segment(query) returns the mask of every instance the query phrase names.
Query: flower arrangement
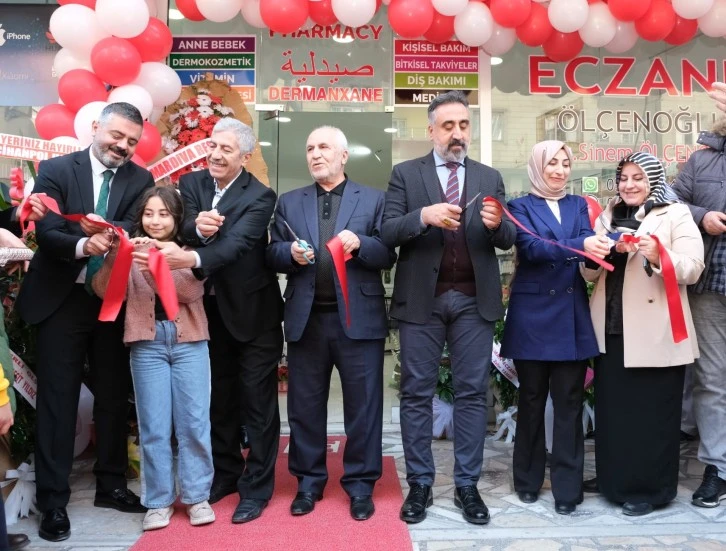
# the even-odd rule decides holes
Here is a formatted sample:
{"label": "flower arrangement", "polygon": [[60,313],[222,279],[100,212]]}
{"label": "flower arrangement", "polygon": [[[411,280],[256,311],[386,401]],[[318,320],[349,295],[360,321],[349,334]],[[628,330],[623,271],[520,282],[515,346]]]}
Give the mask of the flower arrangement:
{"label": "flower arrangement", "polygon": [[[223,117],[234,116],[234,110],[222,104],[222,98],[212,93],[208,88],[194,88],[195,95],[180,104],[179,109],[173,114],[169,116],[169,122],[171,126],[169,134],[164,136],[162,142],[163,151],[168,154],[194,143],[210,137],[215,124]],[[206,159],[202,159],[192,164],[184,167],[173,173],[170,177],[172,182],[176,184],[182,175],[192,171],[205,169],[207,166]]]}

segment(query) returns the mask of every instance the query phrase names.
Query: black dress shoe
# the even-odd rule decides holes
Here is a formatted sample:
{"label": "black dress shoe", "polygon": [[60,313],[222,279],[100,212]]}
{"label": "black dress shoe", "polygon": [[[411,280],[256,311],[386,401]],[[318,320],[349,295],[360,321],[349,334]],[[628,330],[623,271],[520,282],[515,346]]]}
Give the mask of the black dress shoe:
{"label": "black dress shoe", "polygon": [[582,488],[584,492],[593,493],[599,493],[599,488],[598,484],[597,477],[583,481]]}
{"label": "black dress shoe", "polygon": [[555,501],[555,510],[558,514],[565,515],[569,515],[574,512],[576,508],[576,504],[568,502],[561,502]]}
{"label": "black dress shoe", "polygon": [[9,548],[8,546],[9,551],[16,551],[25,547],[29,545],[30,541],[27,535],[23,534],[8,534],[8,538]]}
{"label": "black dress shoe", "polygon": [[371,496],[367,495],[362,496],[351,496],[350,513],[353,519],[362,521],[370,518],[374,514],[375,510],[374,504]]}
{"label": "black dress shoe", "polygon": [[422,521],[426,518],[426,509],[433,504],[433,498],[431,490],[431,486],[415,483],[411,483],[409,492],[404,502],[400,511],[400,519],[408,523],[418,523]]}
{"label": "black dress shoe", "polygon": [[458,508],[462,509],[463,518],[468,522],[474,524],[481,525],[489,523],[490,517],[488,509],[484,503],[475,484],[469,486],[457,487],[455,491],[454,503]]}
{"label": "black dress shoe", "polygon": [[94,502],[94,506],[102,508],[110,508],[127,513],[143,513],[147,511],[147,508],[141,505],[139,497],[130,490],[126,488],[118,488],[110,492],[96,491]]}
{"label": "black dress shoe", "polygon": [[291,504],[290,510],[292,515],[297,516],[304,515],[310,513],[314,510],[316,502],[322,500],[322,495],[311,492],[298,492]]}
{"label": "black dress shoe", "polygon": [[238,489],[237,488],[236,482],[219,483],[213,482],[210,491],[208,502],[211,504],[217,503],[225,497],[234,493],[237,493]]}
{"label": "black dress shoe", "polygon": [[9,547],[8,546],[9,551],[16,551],[25,547],[29,545],[30,543],[29,537],[25,534],[20,533],[16,534],[8,534],[7,536]]}
{"label": "black dress shoe", "polygon": [[623,514],[630,516],[641,516],[646,515],[654,511],[654,506],[648,503],[635,503],[627,502],[623,504],[622,509]]}
{"label": "black dress shoe", "polygon": [[261,516],[262,512],[269,502],[266,500],[247,498],[242,498],[233,513],[232,523],[237,524],[245,523],[256,519]]}
{"label": "black dress shoe", "polygon": [[536,502],[538,499],[538,494],[535,492],[529,492],[524,491],[520,492],[517,492],[518,497],[521,502],[529,504]]}
{"label": "black dress shoe", "polygon": [[39,536],[44,539],[50,541],[61,541],[69,539],[71,532],[70,522],[65,507],[61,507],[48,510],[42,513],[39,531]]}

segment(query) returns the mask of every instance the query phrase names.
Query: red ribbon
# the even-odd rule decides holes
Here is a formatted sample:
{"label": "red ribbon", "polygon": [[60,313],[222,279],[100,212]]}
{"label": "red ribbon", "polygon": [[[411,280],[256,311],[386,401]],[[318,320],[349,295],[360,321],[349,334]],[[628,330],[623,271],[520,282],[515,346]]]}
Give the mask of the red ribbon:
{"label": "red ribbon", "polygon": [[338,236],[335,236],[325,244],[331,255],[338,279],[340,283],[343,296],[346,315],[347,326],[350,327],[351,323],[349,304],[349,298],[346,267],[345,262],[350,259],[352,255],[344,253],[344,248],[342,242]]}
{"label": "red ribbon", "polygon": [[564,245],[555,241],[543,238],[530,230],[520,222],[496,199],[490,196],[483,198],[483,202],[493,202],[497,204],[500,209],[502,209],[517,227],[526,233],[545,242],[576,253],[594,262],[609,271],[613,271],[614,267],[606,261],[596,257],[590,253]]}
{"label": "red ribbon", "polygon": [[[94,224],[114,230],[120,241],[117,256],[113,266],[108,285],[98,317],[99,321],[114,321],[117,317],[126,296],[134,246],[127,238],[123,229],[106,222],[91,220]],[[164,258],[156,249],[151,249],[149,256],[149,269],[156,283],[159,296],[169,319],[173,320],[178,312],[178,299],[170,270]],[[83,214],[62,214],[55,199],[43,193],[35,194],[49,210],[67,220],[77,222],[88,218]],[[18,220],[25,234],[27,219],[33,209],[26,200],[21,206],[18,215]]]}
{"label": "red ribbon", "polygon": [[[673,338],[674,343],[678,343],[688,338],[688,334],[675,269],[667,250],[655,235],[649,235],[658,245],[662,276],[664,282]],[[640,238],[629,234],[623,234],[622,238],[623,242],[636,244],[640,242]]]}

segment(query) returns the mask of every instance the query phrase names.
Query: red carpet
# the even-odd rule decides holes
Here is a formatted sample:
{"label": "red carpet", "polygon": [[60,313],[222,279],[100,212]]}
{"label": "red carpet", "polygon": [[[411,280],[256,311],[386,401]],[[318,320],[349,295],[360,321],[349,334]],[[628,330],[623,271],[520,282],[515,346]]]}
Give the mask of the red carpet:
{"label": "red carpet", "polygon": [[323,500],[317,503],[314,511],[308,515],[294,518],[288,510],[297,490],[297,480],[288,473],[286,450],[289,437],[282,437],[276,468],[276,486],[272,500],[259,519],[245,524],[233,525],[230,520],[239,497],[232,495],[213,505],[217,519],[214,524],[193,528],[189,523],[184,507],[178,502],[170,525],[165,529],[146,532],[132,548],[133,551],[199,550],[203,551],[247,549],[257,551],[279,550],[342,551],[408,551],[413,549],[407,527],[398,517],[403,499],[393,457],[383,457],[383,475],[374,490],[375,515],[366,521],[355,521],[349,515],[349,499],[339,484],[343,469],[342,460],[345,437],[330,436],[328,440],[329,446],[327,458],[329,477]]}

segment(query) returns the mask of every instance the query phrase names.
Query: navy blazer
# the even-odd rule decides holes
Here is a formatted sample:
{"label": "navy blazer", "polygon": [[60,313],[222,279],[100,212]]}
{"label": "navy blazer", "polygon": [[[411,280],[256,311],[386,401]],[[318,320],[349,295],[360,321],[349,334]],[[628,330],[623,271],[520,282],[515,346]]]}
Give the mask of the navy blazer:
{"label": "navy blazer", "polygon": [[[334,231],[334,236],[346,229],[356,234],[361,244],[357,254],[346,263],[351,324],[347,326],[342,290],[337,275],[334,276],[340,321],[347,336],[352,339],[379,339],[387,337],[388,330],[383,287],[380,270],[391,268],[396,260],[396,254],[381,241],[380,230],[384,206],[384,192],[348,180],[343,193]],[[293,260],[291,253],[292,237],[282,221],[285,220],[299,237],[313,246],[317,257],[325,244],[319,242],[319,227],[317,189],[315,184],[281,194],[276,209],[271,234],[271,242],[266,252],[267,263],[278,272],[288,274],[287,286],[284,293],[285,304],[284,323],[285,337],[288,342],[296,342],[301,338],[311,312],[315,289],[315,265],[302,266]]]}
{"label": "navy blazer", "polygon": [[558,221],[545,200],[531,194],[509,202],[510,212],[527,228],[542,239],[533,236],[518,228],[516,239],[517,264],[511,288],[501,352],[502,356],[516,360],[567,361],[583,360],[598,355],[598,348],[591,320],[585,282],[579,271],[579,264],[585,258],[574,252],[544,241],[548,239],[582,251],[585,238],[594,235],[590,225],[586,201],[581,196],[567,195],[558,202],[562,224]]}

